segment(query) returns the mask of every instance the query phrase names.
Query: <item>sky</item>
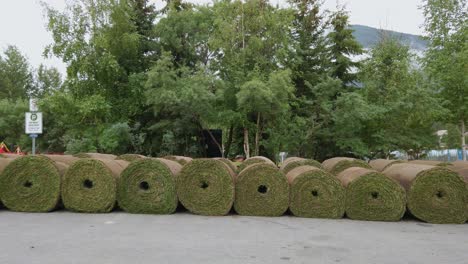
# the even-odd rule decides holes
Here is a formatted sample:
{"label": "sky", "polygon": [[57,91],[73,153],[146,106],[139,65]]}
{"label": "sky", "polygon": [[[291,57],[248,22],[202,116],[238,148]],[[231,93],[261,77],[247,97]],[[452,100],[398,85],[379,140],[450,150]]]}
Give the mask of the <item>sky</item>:
{"label": "sky", "polygon": [[[51,34],[45,29],[46,20],[39,0],[0,0],[0,51],[3,51],[9,45],[15,45],[27,56],[32,66],[36,68],[42,63],[48,66],[52,66],[57,67],[64,75],[65,71],[65,65],[57,58],[43,58],[43,52],[45,47],[52,42]],[[421,11],[418,7],[422,4],[422,0],[337,0],[324,0],[324,9],[335,10],[338,2],[341,5],[345,5],[347,10],[350,11],[350,23],[414,34],[422,34],[423,31],[420,26],[423,22],[423,16]],[[58,9],[63,9],[67,0],[42,0],[45,2]],[[286,5],[287,0],[269,0],[273,4]],[[208,3],[212,1],[208,0],[190,0],[190,2],[197,3]],[[161,0],[152,0],[158,7],[163,5]]]}

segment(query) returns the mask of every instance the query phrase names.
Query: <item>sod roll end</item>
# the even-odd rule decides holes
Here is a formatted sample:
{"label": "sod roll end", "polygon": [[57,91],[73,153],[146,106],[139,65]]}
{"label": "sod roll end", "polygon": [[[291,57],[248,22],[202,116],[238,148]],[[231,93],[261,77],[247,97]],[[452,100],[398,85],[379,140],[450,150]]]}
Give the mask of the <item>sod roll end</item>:
{"label": "sod roll end", "polygon": [[358,167],[351,167],[338,174],[337,177],[346,188],[346,215],[351,219],[357,220],[380,221],[399,221],[405,213],[406,207],[406,197],[404,188],[396,181],[375,170]]}
{"label": "sod roll end", "polygon": [[176,186],[177,194],[181,203],[186,209],[195,214],[204,215],[224,215],[228,214],[232,206],[234,199],[234,176],[228,166],[221,161],[213,159],[195,159],[185,165],[176,177]]}
{"label": "sod roll end", "polygon": [[138,160],[146,158],[145,156],[137,154],[124,154],[119,156],[118,156],[114,159],[119,160],[123,160],[128,162],[132,162]]}
{"label": "sod roll end", "polygon": [[294,215],[299,217],[322,218],[342,218],[345,211],[345,190],[337,178],[333,175],[314,166],[306,165],[297,167],[288,172],[286,176],[290,184],[290,202],[289,209]]}
{"label": "sod roll end", "polygon": [[322,165],[325,170],[331,173],[336,175],[341,172],[348,168],[353,167],[359,167],[371,169],[371,166],[366,162],[362,160],[352,158],[342,157],[336,157],[334,158],[328,159],[323,162]]}
{"label": "sod roll end", "polygon": [[235,211],[240,215],[259,216],[280,216],[287,210],[289,203],[289,184],[284,174],[273,164],[263,162],[250,165],[240,172],[236,179],[236,194],[234,206]]}
{"label": "sod roll end", "polygon": [[24,212],[47,212],[56,208],[60,198],[61,177],[58,169],[50,159],[39,156],[24,156],[12,160],[4,169],[0,178],[0,191],[2,203],[10,210]]}

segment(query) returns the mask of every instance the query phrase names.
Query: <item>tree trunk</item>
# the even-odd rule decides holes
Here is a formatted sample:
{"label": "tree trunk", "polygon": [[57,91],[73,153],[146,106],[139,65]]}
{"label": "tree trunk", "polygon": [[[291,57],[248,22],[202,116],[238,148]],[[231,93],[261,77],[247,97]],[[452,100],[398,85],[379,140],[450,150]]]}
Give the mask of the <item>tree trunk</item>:
{"label": "tree trunk", "polygon": [[463,118],[461,121],[461,137],[462,153],[462,157],[463,161],[465,161],[467,160],[466,153],[466,143],[465,138],[466,134],[465,127],[465,122]]}
{"label": "tree trunk", "polygon": [[249,141],[249,133],[248,128],[244,128],[244,148],[245,158],[250,158],[250,154]]}
{"label": "tree trunk", "polygon": [[256,129],[255,140],[255,156],[258,156],[259,154],[259,142],[261,133],[260,129],[260,125],[261,115],[259,112],[257,115]]}
{"label": "tree trunk", "polygon": [[233,139],[234,127],[232,124],[229,129],[228,136],[228,138],[226,144],[225,152],[223,156],[226,157],[228,157],[232,143]]}
{"label": "tree trunk", "polygon": [[218,148],[223,158],[224,156],[224,152],[222,147],[213,135],[209,129],[206,129],[206,130],[208,133],[210,137],[216,145]]}

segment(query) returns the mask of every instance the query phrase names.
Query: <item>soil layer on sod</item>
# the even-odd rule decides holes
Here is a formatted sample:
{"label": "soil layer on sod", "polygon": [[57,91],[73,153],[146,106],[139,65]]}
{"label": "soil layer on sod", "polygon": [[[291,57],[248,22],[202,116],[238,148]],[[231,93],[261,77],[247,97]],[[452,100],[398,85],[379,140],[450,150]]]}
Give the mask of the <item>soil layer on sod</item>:
{"label": "soil layer on sod", "polygon": [[286,160],[285,161],[280,168],[280,169],[284,174],[288,174],[288,172],[297,167],[307,165],[319,168],[321,169],[322,167],[321,163],[320,163],[317,161],[311,159],[307,159],[296,157],[291,157],[293,158],[289,158]]}
{"label": "soil layer on sod", "polygon": [[182,165],[182,166],[192,161],[193,159],[189,157],[181,156],[177,156],[174,155],[170,156],[165,156],[162,158],[169,160],[175,161]]}
{"label": "soil layer on sod", "polygon": [[65,207],[72,211],[90,213],[99,213],[110,212],[114,207],[116,203],[117,179],[128,164],[129,162],[103,159],[80,159],[72,164],[68,169],[64,177],[62,189],[62,200]]}
{"label": "soil layer on sod", "polygon": [[11,153],[4,153],[0,154],[1,157],[6,158],[15,159],[21,157],[25,156],[24,155],[20,155]]}
{"label": "soil layer on sod", "polygon": [[3,171],[0,177],[0,191],[2,203],[9,209],[13,211],[26,212],[47,212],[55,209],[59,201],[60,197],[61,176],[58,169],[50,159],[39,156],[24,156],[15,159],[8,164]]}
{"label": "soil layer on sod", "polygon": [[300,217],[321,218],[332,218],[337,219],[343,217],[345,210],[345,190],[338,179],[333,175],[325,171],[314,166],[307,165],[297,167],[289,171],[286,176],[290,185],[290,197],[289,208],[293,215]]}
{"label": "soil layer on sod", "polygon": [[328,159],[323,162],[322,165],[325,170],[335,175],[336,175],[341,172],[348,168],[353,167],[359,167],[371,169],[371,167],[369,164],[362,160],[352,158],[342,157],[336,157],[334,158]]}
{"label": "soil layer on sod", "polygon": [[379,172],[381,172],[390,166],[394,164],[403,163],[408,162],[404,160],[397,160],[381,159],[377,159],[375,160],[371,160],[369,163],[369,164],[372,168],[373,169]]}
{"label": "soil layer on sod", "polygon": [[253,156],[255,157],[251,157],[243,161],[238,167],[238,172],[240,172],[250,165],[258,163],[267,163],[276,166],[274,162],[267,158],[262,156]]}
{"label": "soil layer on sod", "polygon": [[234,199],[234,179],[235,175],[227,165],[221,161],[213,159],[195,159],[185,165],[176,177],[176,186],[177,194],[181,203],[186,209],[195,214],[204,215],[227,215],[232,207]]}
{"label": "soil layer on sod", "polygon": [[256,216],[281,216],[288,209],[289,203],[289,184],[284,174],[273,164],[266,162],[262,162],[260,163],[255,163],[242,170],[236,179],[235,189],[236,193],[234,208],[237,213],[241,215]]}
{"label": "soil layer on sod", "polygon": [[383,173],[399,182],[406,190],[407,194],[407,207],[412,215],[423,221],[431,223],[463,223],[467,220],[466,213],[466,209],[467,199],[465,183],[460,175],[446,168],[442,167],[408,163],[402,163],[393,165],[386,169]]}
{"label": "soil layer on sod", "polygon": [[117,198],[119,206],[124,210],[131,213],[162,214],[170,214],[176,211],[178,202],[175,184],[175,176],[169,166],[173,166],[176,172],[176,165],[181,169],[181,165],[172,161],[161,159],[141,159],[133,162],[123,171],[118,181]]}
{"label": "soil layer on sod", "polygon": [[3,171],[14,159],[7,158],[4,158],[0,159],[0,177]]}
{"label": "soil layer on sod", "polygon": [[406,207],[406,196],[404,188],[396,181],[375,170],[358,167],[351,167],[339,173],[337,176],[343,186],[346,187],[346,215],[351,219],[357,220],[380,221],[399,221],[405,213]]}
{"label": "soil layer on sod", "polygon": [[119,156],[118,157],[117,155],[116,160],[123,160],[129,162],[133,162],[133,161],[142,159],[146,158],[145,156],[137,154],[124,154]]}
{"label": "soil layer on sod", "polygon": [[117,156],[112,154],[94,153],[77,153],[79,154],[75,154],[72,156],[79,158],[85,158],[102,159],[113,160],[117,158]]}

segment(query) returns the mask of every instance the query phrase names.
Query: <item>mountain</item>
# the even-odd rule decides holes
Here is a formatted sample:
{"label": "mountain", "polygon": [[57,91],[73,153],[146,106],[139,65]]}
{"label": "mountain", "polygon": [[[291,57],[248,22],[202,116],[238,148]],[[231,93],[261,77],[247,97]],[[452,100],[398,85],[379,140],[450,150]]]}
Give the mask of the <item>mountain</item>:
{"label": "mountain", "polygon": [[421,36],[404,33],[387,30],[383,30],[367,26],[359,25],[351,25],[351,28],[354,30],[353,35],[361,45],[365,48],[370,48],[375,45],[378,41],[381,34],[388,34],[395,37],[399,39],[404,43],[409,45],[412,50],[420,51],[424,51],[427,47],[427,43]]}

